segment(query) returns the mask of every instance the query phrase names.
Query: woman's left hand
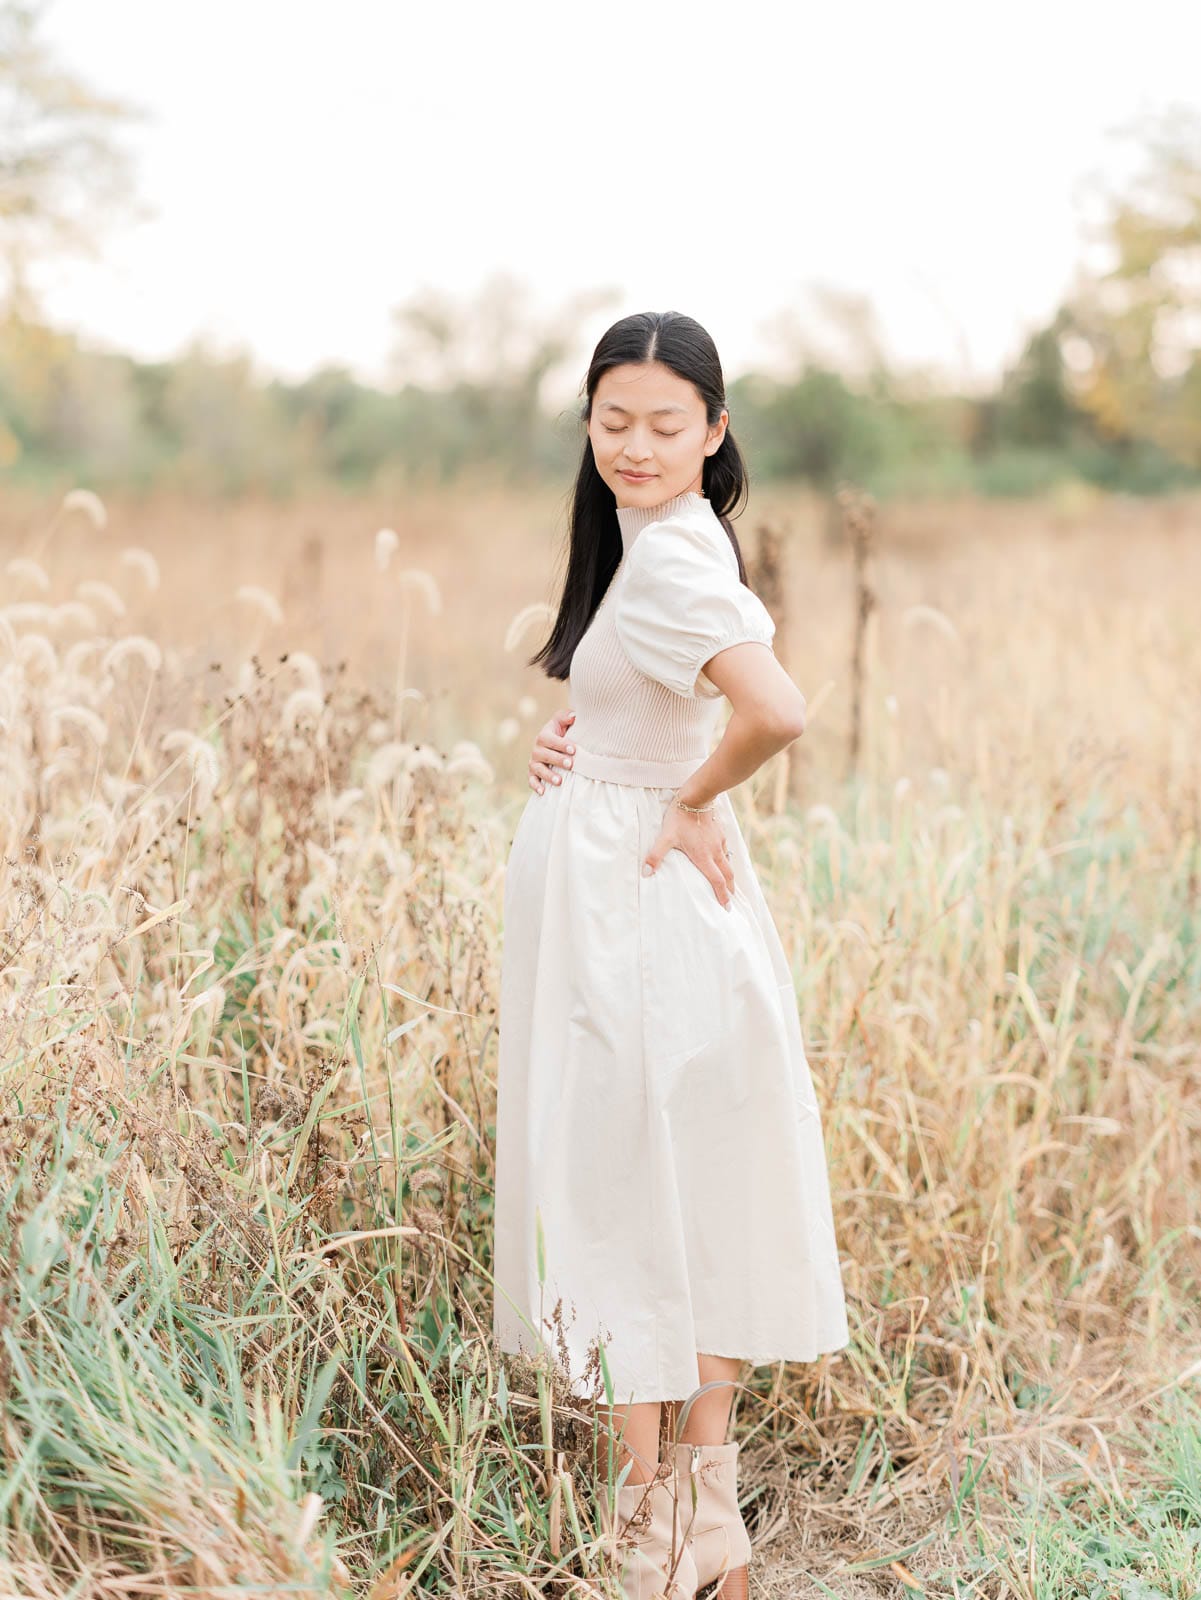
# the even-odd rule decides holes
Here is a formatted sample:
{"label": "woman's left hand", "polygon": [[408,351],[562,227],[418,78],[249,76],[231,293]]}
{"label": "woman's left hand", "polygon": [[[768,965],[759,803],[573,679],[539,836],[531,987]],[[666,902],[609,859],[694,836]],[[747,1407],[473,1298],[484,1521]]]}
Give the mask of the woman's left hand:
{"label": "woman's left hand", "polygon": [[732,900],[735,882],[723,828],[715,810],[698,813],[685,811],[673,803],[669,803],[659,836],[644,859],[643,874],[647,875],[655,870],[670,849],[680,849],[697,867],[710,883],[720,904],[728,908]]}

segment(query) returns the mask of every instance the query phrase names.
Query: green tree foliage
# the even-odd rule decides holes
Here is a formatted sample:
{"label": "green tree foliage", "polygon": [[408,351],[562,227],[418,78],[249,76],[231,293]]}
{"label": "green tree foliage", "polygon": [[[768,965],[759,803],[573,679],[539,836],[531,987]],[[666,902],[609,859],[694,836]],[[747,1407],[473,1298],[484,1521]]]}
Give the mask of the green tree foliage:
{"label": "green tree foliage", "polygon": [[1119,449],[1150,445],[1189,468],[1201,469],[1201,113],[1190,107],[1143,120],[1125,132],[1139,142],[1143,165],[1126,190],[1108,194],[1108,212],[1100,233],[1109,261],[1104,271],[1084,275],[1065,309],[1073,331],[1067,350],[1077,402],[1093,418],[1100,433]]}
{"label": "green tree foliage", "polygon": [[730,385],[731,425],[735,406],[742,421],[740,435],[766,475],[804,478],[822,488],[831,488],[840,477],[865,478],[883,457],[882,416],[837,373],[813,366],[788,383],[751,375]]}
{"label": "green tree foliage", "polygon": [[11,466],[29,451],[38,457],[89,464],[103,459],[108,465],[108,475],[136,475],[144,442],[134,363],[127,359],[82,349],[75,338],[11,312],[0,328],[0,461]]}
{"label": "green tree foliage", "polygon": [[[569,477],[582,443],[576,407],[547,411],[547,380],[570,364],[580,366],[589,318],[620,300],[611,287],[578,296],[549,315],[530,308],[527,287],[500,273],[462,303],[429,288],[396,308],[388,388],[366,386],[343,367],[328,365],[298,384],[259,376],[249,354],[221,355],[195,341],[172,360],[148,364],[94,349],[40,321],[29,285],[29,266],[69,250],[93,250],[102,229],[129,201],[129,167],[113,136],[131,109],[99,96],[55,63],[36,33],[44,3],[0,0],[0,270],[8,269],[8,303],[0,302],[0,468],[63,481],[169,483],[195,491],[296,493],[319,479],[360,487],[402,479],[444,483],[473,470],[515,483]],[[775,319],[775,374],[748,374],[729,385],[731,422],[756,479],[802,479],[827,492],[847,478],[878,494],[977,487],[989,492],[1029,492],[1074,477],[1133,490],[1157,490],[1201,475],[1201,116],[1180,112],[1141,127],[1145,169],[1129,192],[1110,196],[1102,236],[1109,258],[1101,273],[1086,274],[1046,327],[1036,330],[993,394],[969,399],[889,368],[871,307],[860,297],[818,288],[817,330],[838,349],[820,349],[791,312]]]}
{"label": "green tree foliage", "polygon": [[563,445],[550,429],[542,401],[546,379],[575,354],[582,318],[617,301],[616,291],[606,288],[575,296],[563,307],[545,315],[528,308],[528,287],[505,272],[488,278],[477,296],[459,305],[439,290],[420,293],[397,309],[391,367],[403,400],[408,401],[413,423],[427,435],[429,450],[424,467],[436,465],[445,477],[481,461],[515,481],[528,479],[547,469],[560,470]]}
{"label": "green tree foliage", "polygon": [[1015,365],[1005,374],[995,400],[985,442],[1064,451],[1094,432],[1087,414],[1076,401],[1063,357],[1062,342],[1070,326],[1066,314],[1060,311],[1048,325],[1032,334]]}
{"label": "green tree foliage", "polygon": [[29,316],[35,310],[27,270],[38,260],[76,251],[94,255],[102,231],[132,209],[132,168],[127,154],[114,139],[115,130],[139,114],[131,105],[100,95],[55,61],[38,33],[45,0],[0,0],[0,234],[0,266],[7,272],[9,305]]}

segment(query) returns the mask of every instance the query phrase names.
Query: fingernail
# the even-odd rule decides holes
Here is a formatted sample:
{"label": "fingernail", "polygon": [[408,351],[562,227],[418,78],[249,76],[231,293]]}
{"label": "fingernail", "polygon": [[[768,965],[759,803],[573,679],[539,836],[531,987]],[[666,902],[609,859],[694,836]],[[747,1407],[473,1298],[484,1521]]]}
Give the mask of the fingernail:
{"label": "fingernail", "polygon": [[555,783],[561,783],[561,774],[553,774]]}
{"label": "fingernail", "polygon": [[644,863],[642,867],[642,873],[643,877],[652,875],[653,867],[648,863]]}
{"label": "fingernail", "polygon": [[572,767],[572,761],[570,755],[564,760],[564,766],[568,768]]}
{"label": "fingernail", "polygon": [[568,744],[567,748],[569,754],[574,754],[574,746]]}

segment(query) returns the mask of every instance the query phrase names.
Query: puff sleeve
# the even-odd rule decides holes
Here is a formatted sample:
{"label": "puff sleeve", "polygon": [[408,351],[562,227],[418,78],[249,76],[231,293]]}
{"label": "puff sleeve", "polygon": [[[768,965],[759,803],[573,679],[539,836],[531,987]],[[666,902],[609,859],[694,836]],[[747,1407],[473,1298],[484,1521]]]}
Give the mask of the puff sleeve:
{"label": "puff sleeve", "polygon": [[626,577],[615,601],[614,625],[620,645],[630,661],[642,673],[684,697],[715,698],[722,692],[698,673],[711,656],[734,644],[755,640],[771,648],[776,624],[760,599],[739,580],[736,555],[724,531],[701,528],[682,519],[650,524],[641,531],[628,555]]}

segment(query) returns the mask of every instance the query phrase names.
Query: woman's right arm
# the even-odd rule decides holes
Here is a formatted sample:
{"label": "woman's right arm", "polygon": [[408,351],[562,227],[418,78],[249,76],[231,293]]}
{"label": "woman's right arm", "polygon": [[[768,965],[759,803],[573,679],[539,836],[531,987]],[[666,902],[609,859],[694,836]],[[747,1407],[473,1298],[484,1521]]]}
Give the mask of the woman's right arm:
{"label": "woman's right arm", "polygon": [[529,784],[538,793],[543,793],[547,782],[561,783],[563,766],[570,768],[574,745],[567,740],[567,730],[575,719],[575,712],[569,708],[554,714],[536,735],[529,763]]}

